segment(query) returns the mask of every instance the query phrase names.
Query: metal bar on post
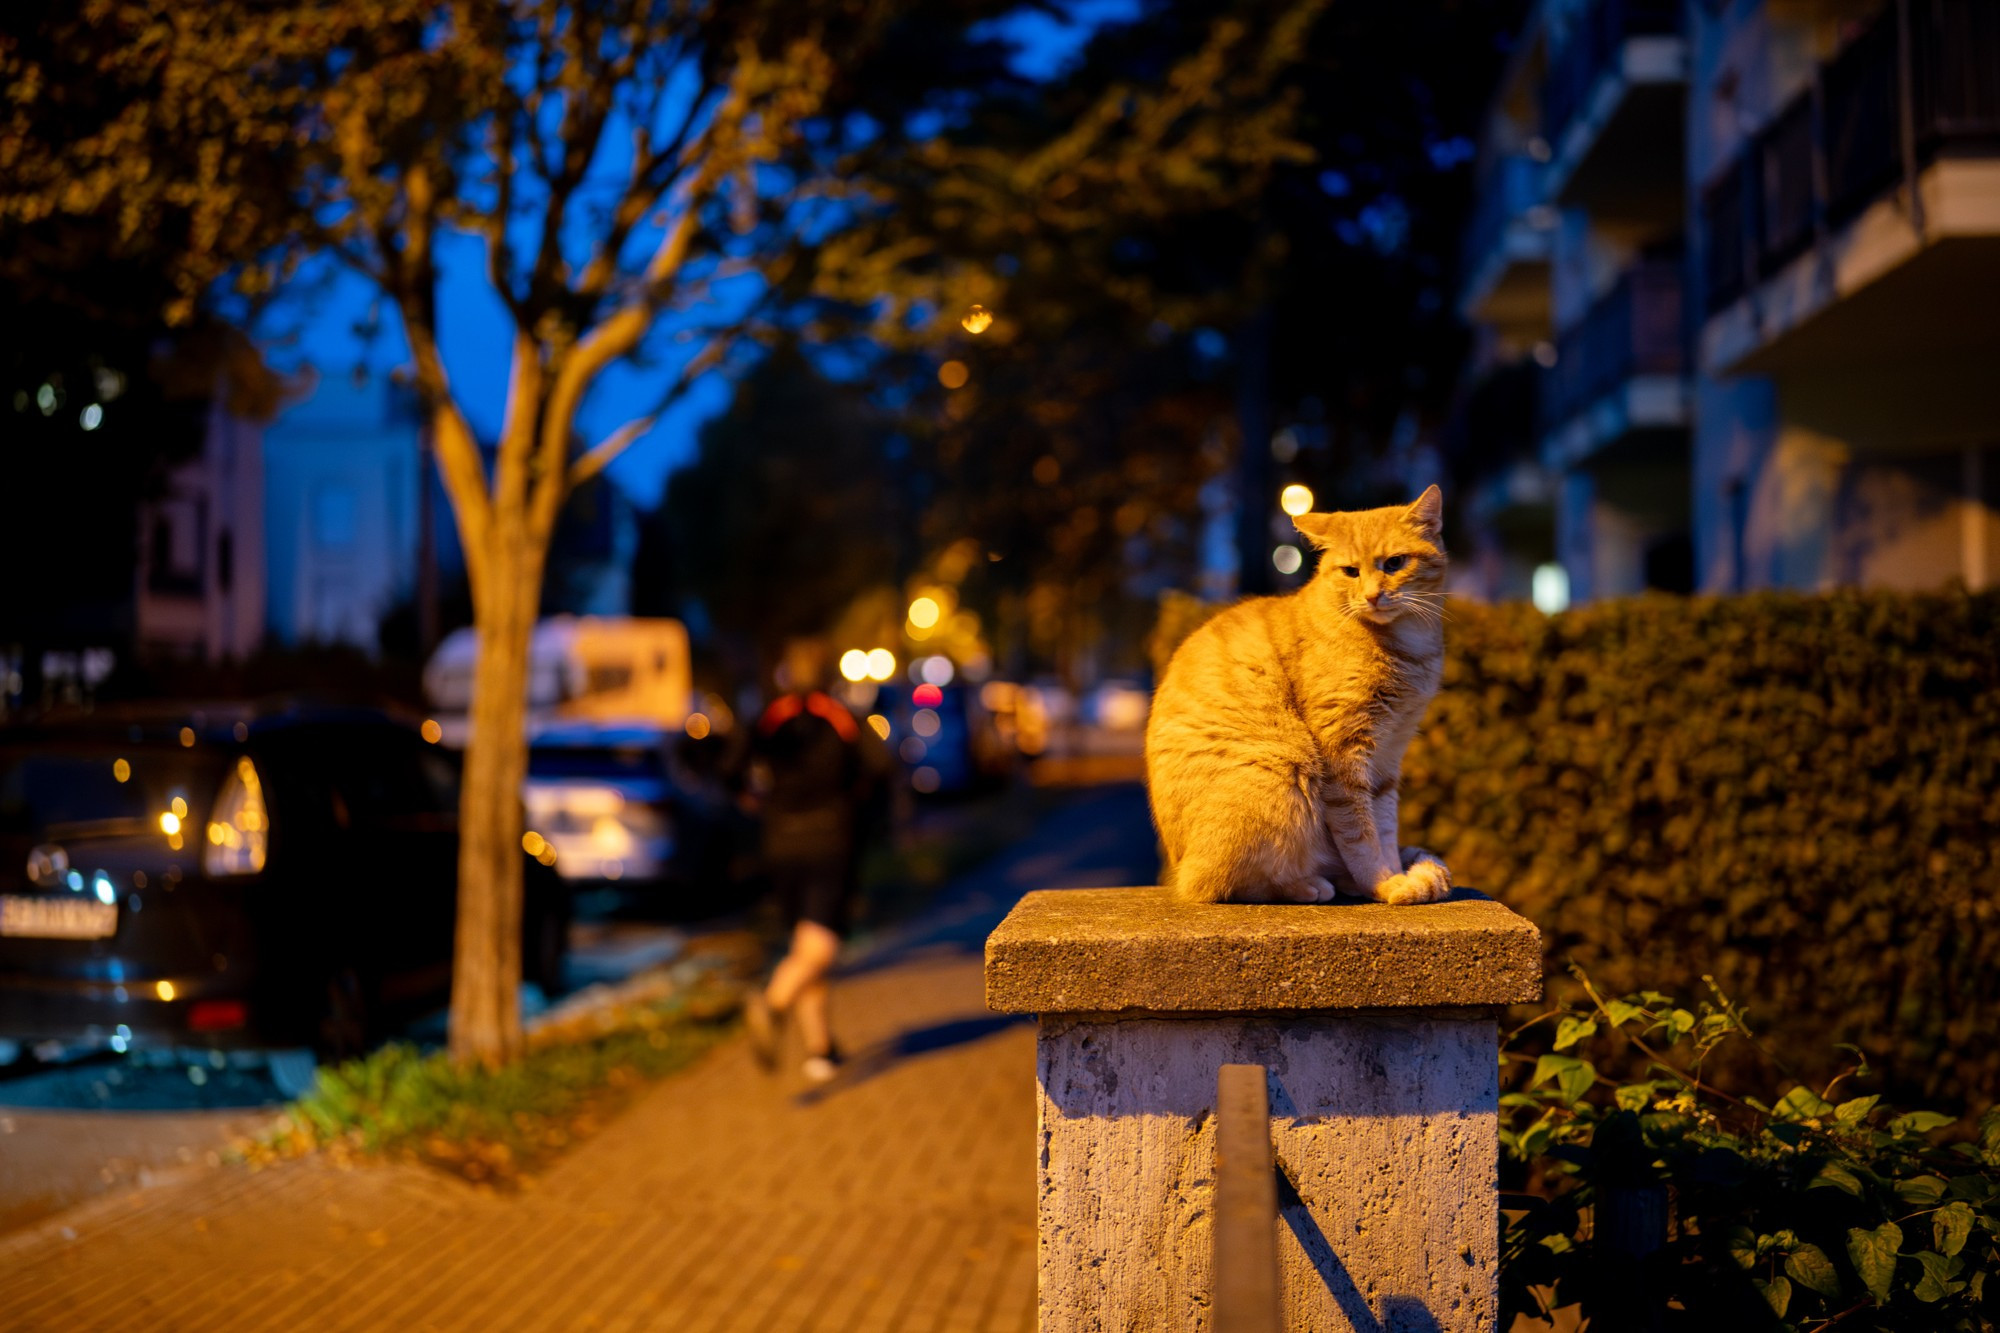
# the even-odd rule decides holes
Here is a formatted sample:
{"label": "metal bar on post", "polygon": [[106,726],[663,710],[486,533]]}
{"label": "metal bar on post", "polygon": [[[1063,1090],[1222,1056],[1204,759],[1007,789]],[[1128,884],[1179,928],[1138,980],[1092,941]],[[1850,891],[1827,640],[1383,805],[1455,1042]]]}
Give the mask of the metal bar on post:
{"label": "metal bar on post", "polygon": [[1262,1065],[1226,1064],[1218,1074],[1213,1253],[1214,1333],[1280,1333],[1282,1322],[1276,1243],[1277,1199],[1270,1138],[1267,1072]]}

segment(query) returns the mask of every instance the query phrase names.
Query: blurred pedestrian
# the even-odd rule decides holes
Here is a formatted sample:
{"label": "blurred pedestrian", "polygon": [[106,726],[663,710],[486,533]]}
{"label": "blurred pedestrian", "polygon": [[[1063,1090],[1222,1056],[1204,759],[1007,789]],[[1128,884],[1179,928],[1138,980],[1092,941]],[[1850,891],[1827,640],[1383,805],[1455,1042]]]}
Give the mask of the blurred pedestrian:
{"label": "blurred pedestrian", "polygon": [[801,1072],[814,1083],[836,1076],[841,1058],[831,1036],[828,981],[855,905],[860,857],[868,835],[880,818],[893,762],[878,737],[824,690],[829,655],[821,641],[801,638],[787,644],[779,674],[780,693],[757,722],[752,739],[753,785],[761,791],[764,863],[789,934],[789,947],[763,990],[751,996],[744,1010],[755,1053],[766,1068],[775,1068],[782,1023],[795,1022],[805,1058]]}

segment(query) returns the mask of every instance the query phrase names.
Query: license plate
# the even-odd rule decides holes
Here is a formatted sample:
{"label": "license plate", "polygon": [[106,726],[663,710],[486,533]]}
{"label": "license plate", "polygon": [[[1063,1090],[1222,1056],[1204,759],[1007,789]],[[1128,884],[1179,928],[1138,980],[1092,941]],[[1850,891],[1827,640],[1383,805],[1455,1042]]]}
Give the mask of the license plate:
{"label": "license plate", "polygon": [[57,939],[96,939],[109,937],[115,933],[117,922],[117,905],[80,897],[32,897],[0,894],[0,936]]}

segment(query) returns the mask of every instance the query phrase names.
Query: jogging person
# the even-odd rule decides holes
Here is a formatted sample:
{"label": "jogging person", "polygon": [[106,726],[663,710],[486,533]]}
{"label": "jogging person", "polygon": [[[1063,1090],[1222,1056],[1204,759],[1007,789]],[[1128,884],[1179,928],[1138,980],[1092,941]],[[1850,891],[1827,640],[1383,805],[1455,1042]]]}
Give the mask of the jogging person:
{"label": "jogging person", "polygon": [[862,848],[885,795],[893,762],[878,738],[823,689],[827,655],[818,640],[796,640],[786,645],[780,693],[758,720],[752,738],[754,784],[762,790],[763,848],[766,871],[789,932],[789,947],[764,988],[746,1001],[745,1015],[755,1054],[767,1069],[776,1067],[781,1022],[795,1021],[805,1058],[801,1071],[810,1082],[825,1083],[838,1073],[840,1057],[831,1035],[828,978],[852,918]]}

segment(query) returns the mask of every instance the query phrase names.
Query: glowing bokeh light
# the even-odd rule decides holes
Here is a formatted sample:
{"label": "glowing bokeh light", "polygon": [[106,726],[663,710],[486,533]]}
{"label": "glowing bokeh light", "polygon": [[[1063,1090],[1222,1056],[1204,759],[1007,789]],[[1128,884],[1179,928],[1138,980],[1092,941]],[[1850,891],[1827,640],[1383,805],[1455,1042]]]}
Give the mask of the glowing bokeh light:
{"label": "glowing bokeh light", "polygon": [[886,716],[878,713],[869,715],[866,720],[867,724],[875,733],[880,738],[886,741],[889,737],[891,732],[891,723]]}
{"label": "glowing bokeh light", "polygon": [[955,673],[953,665],[949,658],[941,655],[934,655],[923,660],[921,668],[921,677],[928,686],[941,686],[951,683]]}
{"label": "glowing bokeh light", "polygon": [[1302,552],[1296,547],[1288,544],[1276,547],[1272,556],[1273,564],[1279,572],[1287,575],[1295,573],[1301,568],[1303,561]]}
{"label": "glowing bokeh light", "polygon": [[1308,487],[1298,484],[1293,484],[1285,487],[1281,493],[1280,502],[1281,507],[1286,514],[1296,517],[1311,512],[1314,502],[1314,494]]}
{"label": "glowing bokeh light", "polygon": [[176,989],[171,981],[162,980],[156,983],[156,994],[161,1001],[172,1001],[176,995]]}
{"label": "glowing bokeh light", "polygon": [[114,779],[121,784],[127,782],[131,775],[131,768],[129,762],[123,758],[114,760],[113,769]]}
{"label": "glowing bokeh light", "polygon": [[690,739],[699,740],[706,738],[711,732],[711,722],[704,714],[697,712],[689,715],[685,724],[685,733]]}
{"label": "glowing bokeh light", "polygon": [[884,682],[888,680],[895,674],[896,664],[894,655],[889,649],[878,647],[866,653],[867,676],[875,681]]}
{"label": "glowing bokeh light", "polygon": [[927,683],[917,687],[912,696],[913,703],[922,708],[932,708],[942,703],[942,691],[937,685]]}
{"label": "glowing bokeh light", "polygon": [[975,336],[981,334],[993,324],[993,316],[982,305],[974,303],[960,322],[962,327]]}
{"label": "glowing bokeh light", "polygon": [[443,734],[441,725],[434,719],[427,719],[421,724],[420,733],[425,741],[434,744],[440,743]]}
{"label": "glowing bokeh light", "polygon": [[908,621],[917,628],[928,629],[933,627],[937,624],[941,614],[941,609],[937,601],[928,596],[920,596],[912,601],[908,610]]}
{"label": "glowing bokeh light", "polygon": [[870,677],[870,655],[865,650],[851,649],[843,653],[839,661],[839,668],[844,678],[848,681],[858,683]]}
{"label": "glowing bokeh light", "polygon": [[170,836],[177,835],[181,828],[181,818],[172,811],[161,812],[158,822],[162,832]]}
{"label": "glowing bokeh light", "polygon": [[941,365],[938,372],[938,379],[941,385],[949,390],[955,390],[963,387],[969,380],[970,374],[969,369],[963,361],[950,360]]}

